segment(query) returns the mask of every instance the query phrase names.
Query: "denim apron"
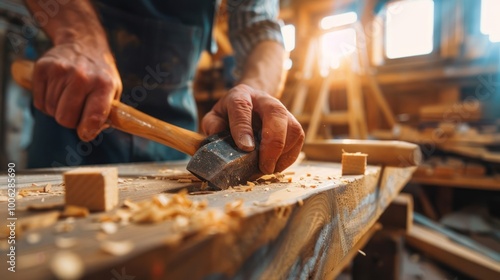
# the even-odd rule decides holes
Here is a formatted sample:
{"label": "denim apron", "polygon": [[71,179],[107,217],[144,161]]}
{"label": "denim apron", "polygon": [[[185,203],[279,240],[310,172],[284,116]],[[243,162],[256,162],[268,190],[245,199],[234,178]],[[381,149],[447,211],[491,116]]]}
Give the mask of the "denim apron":
{"label": "denim apron", "polygon": [[[152,1],[134,1],[138,9],[132,13],[100,3],[95,6],[108,35],[110,46],[115,56],[117,66],[123,83],[122,102],[163,121],[191,130],[197,130],[197,113],[192,91],[192,82],[200,52],[209,45],[215,5],[215,1],[205,0],[184,0],[179,2],[184,6],[180,12],[186,13],[186,7],[189,7],[188,15],[194,19],[202,19],[199,24],[185,24],[177,18],[156,12],[151,3],[155,2],[164,4],[170,2],[168,11],[176,11],[176,1]],[[28,149],[28,168],[69,166],[112,163],[177,160],[188,158],[185,154],[160,144],[110,128],[105,130],[90,142],[81,142],[74,129],[67,129],[57,124],[54,119],[34,109],[35,126],[33,133],[33,140]],[[129,5],[132,1],[122,1]]]}

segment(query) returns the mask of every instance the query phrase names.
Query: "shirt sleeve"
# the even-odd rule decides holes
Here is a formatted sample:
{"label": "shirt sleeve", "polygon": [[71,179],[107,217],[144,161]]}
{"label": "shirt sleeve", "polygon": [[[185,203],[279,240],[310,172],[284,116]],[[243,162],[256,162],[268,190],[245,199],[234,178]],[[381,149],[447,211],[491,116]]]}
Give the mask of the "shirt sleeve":
{"label": "shirt sleeve", "polygon": [[263,41],[275,41],[283,45],[283,38],[281,32],[281,25],[277,18],[279,11],[279,0],[227,0],[227,10],[229,13],[229,38],[233,48],[236,64],[235,75],[239,76],[247,55],[257,44]]}

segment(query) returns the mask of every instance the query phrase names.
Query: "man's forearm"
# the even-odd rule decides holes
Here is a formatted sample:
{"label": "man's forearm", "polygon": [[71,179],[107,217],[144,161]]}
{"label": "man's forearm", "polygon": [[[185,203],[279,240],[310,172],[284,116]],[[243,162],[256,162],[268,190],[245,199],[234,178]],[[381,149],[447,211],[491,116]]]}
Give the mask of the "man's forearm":
{"label": "man's forearm", "polygon": [[283,76],[283,70],[284,50],[280,43],[272,41],[263,41],[256,45],[255,48],[251,51],[246,60],[241,78],[240,83],[248,85],[258,90],[264,91],[278,98],[281,93],[280,87]]}
{"label": "man's forearm", "polygon": [[[58,45],[68,43],[85,43],[88,47],[105,48],[108,46],[105,32],[102,27],[91,3],[87,0],[70,0],[68,3],[60,4],[54,13],[47,17],[47,21],[40,23],[42,28],[50,38],[54,45]],[[42,1],[36,0],[26,0],[26,4],[34,15],[38,12],[45,13]]]}

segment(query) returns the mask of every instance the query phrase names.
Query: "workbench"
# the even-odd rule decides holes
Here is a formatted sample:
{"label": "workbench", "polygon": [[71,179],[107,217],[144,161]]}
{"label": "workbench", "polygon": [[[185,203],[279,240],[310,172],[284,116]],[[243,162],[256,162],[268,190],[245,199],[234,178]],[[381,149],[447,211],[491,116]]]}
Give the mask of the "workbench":
{"label": "workbench", "polygon": [[[2,279],[54,279],[54,258],[62,252],[70,252],[83,267],[82,277],[88,279],[332,279],[338,272],[346,256],[356,254],[360,242],[366,242],[366,236],[376,225],[377,219],[409,180],[415,168],[368,166],[364,175],[352,176],[341,176],[341,167],[339,163],[304,161],[284,171],[285,178],[278,182],[268,182],[249,187],[237,187],[221,191],[200,190],[201,182],[186,183],[182,180],[171,180],[168,176],[186,174],[186,162],[177,162],[115,165],[119,171],[119,194],[121,207],[124,200],[135,202],[150,199],[155,195],[162,193],[170,197],[187,187],[189,199],[193,201],[208,201],[208,209],[220,209],[222,213],[227,204],[242,200],[241,215],[234,215],[234,225],[221,230],[210,226],[203,228],[180,227],[173,221],[148,224],[119,224],[116,233],[105,234],[99,224],[100,219],[120,209],[105,213],[92,213],[85,218],[58,219],[54,224],[34,226],[16,234],[16,273],[9,272],[6,267],[7,249],[6,239],[1,240],[1,270]],[[46,214],[62,209],[64,201],[64,187],[61,174],[68,168],[19,171],[16,177],[18,190],[51,184],[50,191],[38,193],[17,199],[15,212],[18,227],[33,216]],[[110,240],[134,245],[124,254],[111,254],[102,250],[101,242]],[[7,222],[7,202],[0,202],[2,228]],[[5,174],[0,177],[0,190],[5,194],[7,178]],[[72,246],[55,245],[62,238],[75,241]],[[48,205],[49,210],[40,211],[41,205]],[[43,221],[41,216],[32,220]],[[38,211],[27,210],[30,206]]]}

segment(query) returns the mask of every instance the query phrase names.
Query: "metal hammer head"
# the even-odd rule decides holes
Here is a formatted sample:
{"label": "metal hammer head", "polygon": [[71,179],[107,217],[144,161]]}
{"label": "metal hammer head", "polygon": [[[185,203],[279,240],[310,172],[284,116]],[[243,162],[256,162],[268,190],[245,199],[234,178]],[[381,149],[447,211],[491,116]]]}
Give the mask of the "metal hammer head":
{"label": "metal hammer head", "polygon": [[262,175],[259,166],[259,141],[255,141],[256,145],[255,149],[251,152],[245,152],[240,150],[236,145],[229,132],[223,132],[208,137],[193,156],[187,166],[187,170],[199,178],[209,182],[210,186],[222,189],[226,189],[231,186],[235,186],[256,179]]}

